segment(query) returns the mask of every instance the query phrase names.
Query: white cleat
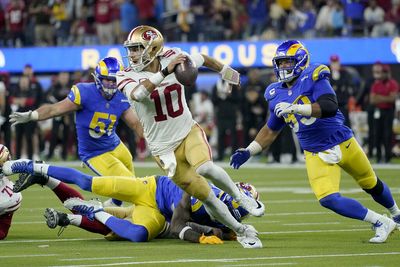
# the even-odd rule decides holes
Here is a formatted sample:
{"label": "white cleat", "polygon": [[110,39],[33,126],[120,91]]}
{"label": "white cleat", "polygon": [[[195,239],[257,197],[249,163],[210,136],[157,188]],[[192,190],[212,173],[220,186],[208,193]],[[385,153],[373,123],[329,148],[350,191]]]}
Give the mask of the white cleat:
{"label": "white cleat", "polygon": [[17,160],[13,160],[7,161],[3,164],[2,169],[3,174],[6,175],[11,175],[17,173],[26,173],[33,174],[33,162],[32,160],[24,159],[21,159]]}
{"label": "white cleat", "polygon": [[400,230],[400,214],[397,215],[392,217],[393,221],[397,224],[397,229]]}
{"label": "white cleat", "polygon": [[382,216],[374,225],[373,223],[373,228],[375,231],[375,236],[368,241],[371,243],[384,243],[392,232],[394,231],[397,226],[397,224],[391,219],[385,216]]}
{"label": "white cleat", "polygon": [[64,207],[72,211],[74,211],[82,215],[87,217],[90,220],[94,220],[95,216],[95,213],[102,211],[103,211],[103,207],[101,202],[96,200],[93,200],[87,201],[77,197],[73,197],[75,198],[70,198],[64,201]]}
{"label": "white cleat", "polygon": [[245,194],[241,192],[241,197],[238,201],[239,205],[243,207],[245,209],[252,215],[256,217],[261,217],[263,214],[264,216],[265,208],[265,207],[263,203],[259,201],[254,199],[255,198],[250,197]]}
{"label": "white cleat", "polygon": [[261,240],[256,236],[258,236],[258,232],[257,231],[253,226],[249,225],[243,225],[244,227],[244,229],[242,233],[237,233],[237,241],[245,248],[262,248],[263,246]]}

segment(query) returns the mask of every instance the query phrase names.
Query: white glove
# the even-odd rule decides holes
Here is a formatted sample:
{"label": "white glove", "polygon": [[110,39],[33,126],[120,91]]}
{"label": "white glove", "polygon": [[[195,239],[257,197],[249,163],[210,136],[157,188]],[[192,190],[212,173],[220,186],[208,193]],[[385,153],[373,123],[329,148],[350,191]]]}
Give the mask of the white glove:
{"label": "white glove", "polygon": [[305,105],[299,104],[293,104],[285,102],[280,102],[275,106],[274,113],[275,113],[277,117],[281,117],[285,114],[298,114],[306,116],[311,116],[312,110],[311,104],[303,104]]}
{"label": "white glove", "polygon": [[159,156],[160,162],[163,169],[167,172],[167,176],[171,178],[175,175],[176,169],[177,164],[174,152],[170,152],[170,153]]}
{"label": "white glove", "polygon": [[230,84],[234,85],[238,85],[240,81],[240,76],[239,72],[235,70],[229,66],[225,64],[220,72],[222,80],[223,80]]}
{"label": "white glove", "polygon": [[38,120],[38,113],[39,112],[30,110],[31,111],[25,112],[13,112],[9,117],[12,124],[11,126],[14,126],[18,124],[25,123],[26,123],[33,120]]}

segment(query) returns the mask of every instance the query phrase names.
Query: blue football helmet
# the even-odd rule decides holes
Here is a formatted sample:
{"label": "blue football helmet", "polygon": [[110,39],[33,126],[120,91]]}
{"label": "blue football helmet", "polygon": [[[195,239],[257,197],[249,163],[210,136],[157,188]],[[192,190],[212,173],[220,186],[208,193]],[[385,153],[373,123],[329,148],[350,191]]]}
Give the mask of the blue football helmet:
{"label": "blue football helmet", "polygon": [[[308,51],[302,43],[296,40],[287,40],[278,46],[275,55],[273,59],[273,65],[275,74],[277,78],[280,82],[289,82],[300,75],[302,71],[308,67],[310,58]],[[291,63],[284,66],[280,66],[280,61],[286,60],[286,63]]]}
{"label": "blue football helmet", "polygon": [[123,65],[115,58],[111,57],[107,57],[101,60],[100,60],[96,67],[93,75],[94,77],[97,88],[102,92],[106,99],[111,99],[117,91],[116,76],[116,72],[123,70]]}
{"label": "blue football helmet", "polygon": [[[241,206],[229,195],[225,193],[218,197],[226,204],[230,212],[237,221],[240,222],[249,216],[249,212]],[[245,193],[248,196],[253,198],[257,201],[259,199],[259,195],[254,186],[248,183],[240,182],[235,183],[235,184],[241,192]]]}

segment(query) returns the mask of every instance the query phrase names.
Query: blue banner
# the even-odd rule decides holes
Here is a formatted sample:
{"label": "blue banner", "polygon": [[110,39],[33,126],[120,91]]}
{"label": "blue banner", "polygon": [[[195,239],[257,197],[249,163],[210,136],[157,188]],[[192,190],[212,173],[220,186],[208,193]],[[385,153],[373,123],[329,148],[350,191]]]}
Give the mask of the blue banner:
{"label": "blue banner", "polygon": [[[108,56],[113,56],[121,60],[126,54],[125,49],[121,46],[91,46],[89,47],[63,47],[31,48],[0,48],[0,71],[17,72],[21,72],[23,68],[26,64],[31,64],[36,72],[51,72],[85,70],[96,65],[99,59]],[[330,55],[334,54],[338,55],[342,63],[347,65],[371,64],[377,61],[385,63],[392,64],[400,62],[400,37],[394,38],[348,38],[326,39],[312,39],[303,41],[311,55],[311,61],[326,64],[329,62]],[[216,58],[236,68],[249,67],[269,67],[277,46],[281,41],[259,41],[255,42],[243,41],[230,42],[192,43],[167,43],[166,46],[174,47],[178,47],[189,53],[200,52]],[[125,64],[128,62],[123,60]]]}

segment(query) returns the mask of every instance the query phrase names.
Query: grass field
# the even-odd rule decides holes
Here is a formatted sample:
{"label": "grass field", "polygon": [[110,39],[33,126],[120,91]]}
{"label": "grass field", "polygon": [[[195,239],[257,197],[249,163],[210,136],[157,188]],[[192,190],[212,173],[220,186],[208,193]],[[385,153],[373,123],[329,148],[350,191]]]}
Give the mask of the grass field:
{"label": "grass field", "polygon": [[[47,229],[43,217],[45,207],[53,207],[59,210],[65,210],[49,189],[35,186],[23,192],[24,201],[21,208],[15,215],[8,238],[0,243],[0,266],[130,266],[134,265],[147,266],[215,266],[224,267],[249,266],[400,266],[400,234],[397,230],[385,244],[374,245],[367,242],[373,235],[369,224],[341,217],[319,206],[309,188],[305,169],[289,167],[285,169],[267,168],[263,169],[247,168],[236,171],[228,169],[234,180],[242,180],[252,182],[261,194],[261,199],[266,204],[267,214],[261,218],[251,218],[246,221],[252,224],[259,230],[264,249],[244,249],[235,241],[226,242],[222,245],[205,245],[193,244],[177,240],[156,240],[146,243],[137,244],[129,242],[108,242],[99,235],[92,234],[71,226],[67,227],[59,238],[56,230]],[[376,211],[383,213],[384,209],[371,200],[367,194],[360,190],[350,177],[343,173],[341,187],[343,195],[355,198]],[[377,174],[390,185],[395,198],[400,202],[400,169],[378,169]],[[138,176],[160,172],[155,168],[136,168]]]}

